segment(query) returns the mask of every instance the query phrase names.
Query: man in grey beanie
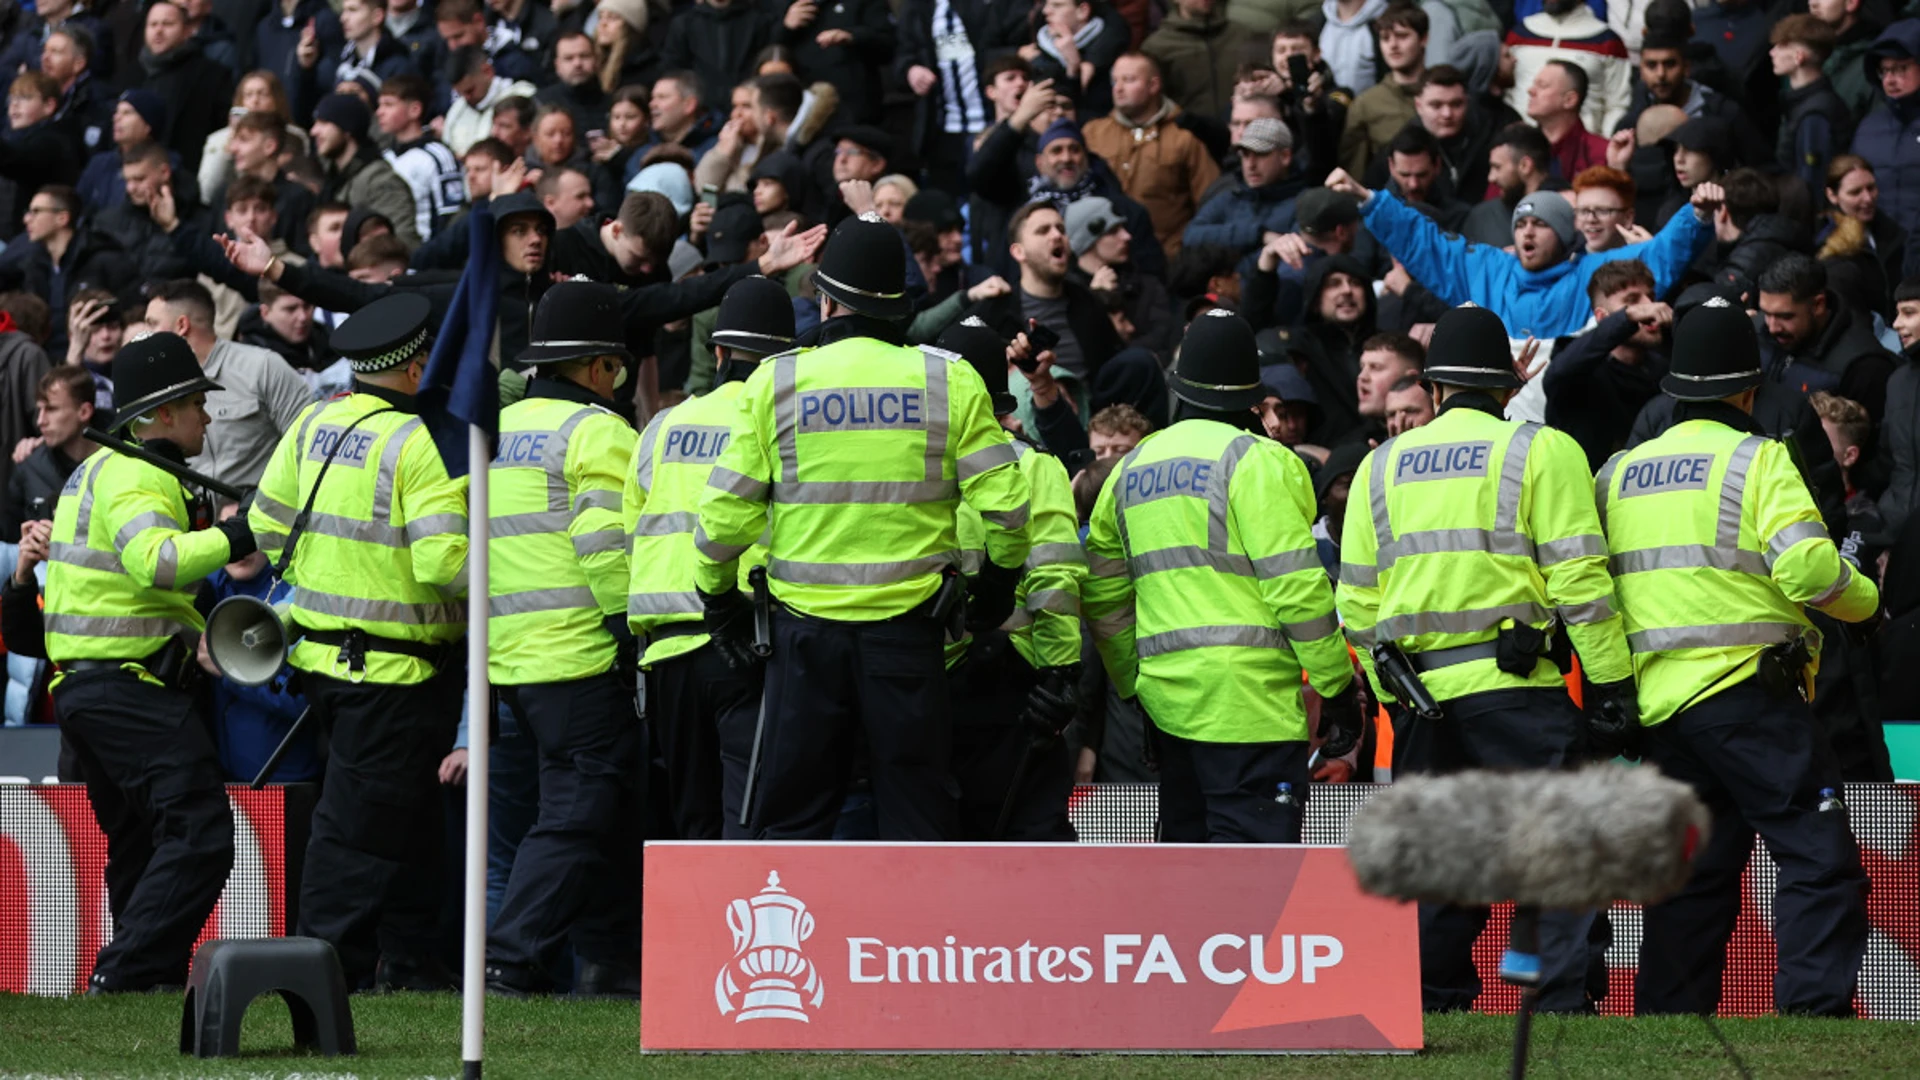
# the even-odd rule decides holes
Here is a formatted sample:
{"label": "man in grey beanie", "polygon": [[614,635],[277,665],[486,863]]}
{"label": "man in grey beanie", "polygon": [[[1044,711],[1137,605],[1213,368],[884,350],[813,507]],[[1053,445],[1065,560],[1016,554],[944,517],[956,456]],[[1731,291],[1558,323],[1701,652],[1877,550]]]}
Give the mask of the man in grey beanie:
{"label": "man in grey beanie", "polygon": [[1538,271],[1565,261],[1570,254],[1582,250],[1583,245],[1575,224],[1574,210],[1564,197],[1555,192],[1542,190],[1525,197],[1515,206],[1511,219],[1514,248],[1523,268],[1529,271]]}

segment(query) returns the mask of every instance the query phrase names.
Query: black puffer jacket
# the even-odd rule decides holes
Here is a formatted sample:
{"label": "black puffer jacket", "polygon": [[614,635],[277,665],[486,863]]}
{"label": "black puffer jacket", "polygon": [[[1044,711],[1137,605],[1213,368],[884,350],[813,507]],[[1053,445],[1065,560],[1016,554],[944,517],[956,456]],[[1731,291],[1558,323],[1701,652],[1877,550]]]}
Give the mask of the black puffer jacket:
{"label": "black puffer jacket", "polygon": [[208,136],[226,125],[235,81],[229,68],[204,56],[198,43],[189,40],[166,54],[157,57],[143,50],[140,56],[140,72],[133,84],[158,94],[167,104],[165,129],[157,134],[161,142],[180,156],[185,176],[195,176]]}
{"label": "black puffer jacket", "polygon": [[1807,252],[1809,247],[1805,228],[1780,214],[1756,214],[1748,223],[1739,239],[1728,249],[1721,262],[1721,268],[1739,272],[1749,281],[1756,281],[1766,268],[1788,254]]}

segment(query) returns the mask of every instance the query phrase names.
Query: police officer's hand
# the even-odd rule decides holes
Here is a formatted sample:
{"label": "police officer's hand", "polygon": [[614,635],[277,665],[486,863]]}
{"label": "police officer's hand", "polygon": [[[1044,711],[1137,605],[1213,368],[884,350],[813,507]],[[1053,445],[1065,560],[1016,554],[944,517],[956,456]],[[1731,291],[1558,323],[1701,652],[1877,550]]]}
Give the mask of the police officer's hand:
{"label": "police officer's hand", "polygon": [[1021,574],[1021,570],[1003,568],[987,559],[978,574],[969,581],[965,623],[968,630],[978,633],[997,628],[1012,614],[1015,604],[1015,591]]}
{"label": "police officer's hand", "polygon": [[1361,717],[1356,679],[1338,694],[1322,698],[1319,716],[1319,729],[1322,736],[1320,751],[1323,759],[1342,758],[1353,752],[1361,737]]}
{"label": "police officer's hand", "polygon": [[1858,622],[1843,625],[1843,629],[1849,640],[1856,644],[1867,644],[1876,636],[1888,620],[1883,608],[1876,608],[1874,612],[1865,619]]}
{"label": "police officer's hand", "polygon": [[706,625],[712,645],[730,668],[738,670],[749,668],[758,662],[751,648],[753,637],[753,609],[747,599],[736,588],[720,594],[699,593],[705,611]]}
{"label": "police officer's hand", "polygon": [[239,512],[218,523],[215,527],[225,535],[230,545],[230,554],[228,562],[240,561],[258,550],[254,536],[246,516]]}
{"label": "police officer's hand", "polygon": [[1637,758],[1639,754],[1640,719],[1636,685],[1631,678],[1610,683],[1591,684],[1587,692],[1584,712],[1586,747],[1589,758],[1603,760],[1618,757]]}
{"label": "police officer's hand", "polygon": [[614,671],[621,686],[631,688],[636,681],[639,655],[638,642],[628,623],[625,613],[617,613],[603,617],[603,626],[614,640],[616,647]]}
{"label": "police officer's hand", "polygon": [[1078,663],[1044,669],[1041,680],[1030,693],[1019,720],[1033,738],[1048,740],[1057,737],[1077,718],[1081,704],[1078,686],[1080,671]]}

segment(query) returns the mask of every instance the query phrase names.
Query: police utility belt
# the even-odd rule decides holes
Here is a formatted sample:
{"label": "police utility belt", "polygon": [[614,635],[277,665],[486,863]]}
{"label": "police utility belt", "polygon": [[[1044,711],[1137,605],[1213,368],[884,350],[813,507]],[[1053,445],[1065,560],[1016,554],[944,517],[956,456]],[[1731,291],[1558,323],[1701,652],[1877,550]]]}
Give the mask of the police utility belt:
{"label": "police utility belt", "polygon": [[195,672],[199,670],[194,658],[198,643],[190,645],[188,636],[177,634],[155,652],[140,658],[79,659],[60,662],[58,666],[62,671],[72,674],[92,674],[122,670],[128,665],[139,666],[170,688],[185,689]]}
{"label": "police utility belt", "polygon": [[306,641],[340,649],[339,662],[352,675],[365,675],[367,652],[383,652],[407,656],[423,661],[438,670],[446,667],[456,643],[432,643],[412,641],[375,634],[356,627],[344,630],[320,630],[294,625],[294,642]]}
{"label": "police utility belt", "polygon": [[1570,644],[1566,637],[1516,621],[1513,625],[1501,628],[1495,640],[1456,647],[1409,653],[1409,660],[1416,671],[1427,672],[1483,659],[1494,659],[1500,671],[1519,677],[1531,676],[1540,658],[1547,657],[1564,676],[1571,668]]}

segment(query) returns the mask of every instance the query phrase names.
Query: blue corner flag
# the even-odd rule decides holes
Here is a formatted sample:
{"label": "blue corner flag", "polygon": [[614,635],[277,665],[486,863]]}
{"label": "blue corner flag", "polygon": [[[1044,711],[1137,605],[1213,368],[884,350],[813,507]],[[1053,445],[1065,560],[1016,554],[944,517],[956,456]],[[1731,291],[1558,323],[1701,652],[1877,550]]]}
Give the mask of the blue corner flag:
{"label": "blue corner flag", "polygon": [[417,405],[451,478],[469,474],[469,426],[478,426],[493,440],[499,429],[498,371],[489,356],[496,330],[500,252],[494,233],[494,218],[488,206],[477,206],[469,213],[470,256],[434,345],[417,397]]}

